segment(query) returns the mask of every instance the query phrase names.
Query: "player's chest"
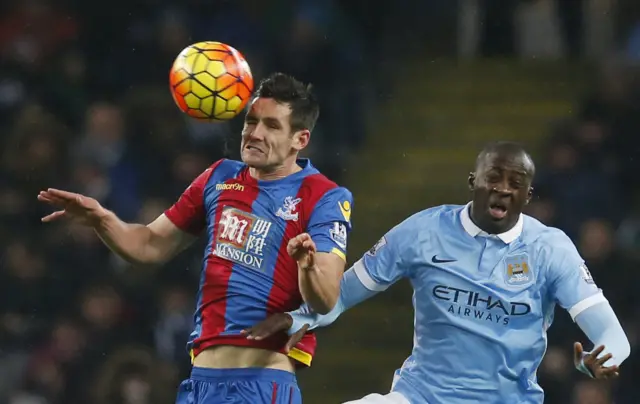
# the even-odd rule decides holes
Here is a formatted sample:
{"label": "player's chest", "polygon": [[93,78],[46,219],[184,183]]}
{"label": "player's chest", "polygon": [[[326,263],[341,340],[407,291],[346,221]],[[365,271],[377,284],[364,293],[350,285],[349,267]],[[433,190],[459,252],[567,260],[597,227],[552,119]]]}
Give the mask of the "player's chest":
{"label": "player's chest", "polygon": [[273,191],[261,189],[253,185],[237,183],[235,184],[221,184],[216,191],[209,194],[205,200],[206,216],[209,233],[213,238],[213,254],[225,259],[259,270],[263,270],[273,264],[265,261],[276,260],[290,239],[303,232],[306,227],[307,219],[303,206],[304,200],[283,188]]}
{"label": "player's chest", "polygon": [[435,307],[444,314],[455,317],[496,320],[500,322],[539,318],[544,314],[544,274],[539,271],[534,255],[525,248],[505,246],[489,253],[485,249],[471,246],[462,254],[447,254],[446,249],[439,253],[429,252],[428,257],[423,257],[423,263],[415,268],[413,284],[422,291],[421,296],[428,296],[426,303]]}

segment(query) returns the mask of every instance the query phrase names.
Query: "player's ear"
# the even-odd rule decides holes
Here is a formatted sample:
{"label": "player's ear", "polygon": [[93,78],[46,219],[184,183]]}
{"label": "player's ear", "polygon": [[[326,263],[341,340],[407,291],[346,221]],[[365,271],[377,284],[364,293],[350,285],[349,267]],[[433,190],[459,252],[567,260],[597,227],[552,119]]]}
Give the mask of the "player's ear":
{"label": "player's ear", "polygon": [[526,204],[529,204],[532,198],[534,193],[534,189],[533,187],[529,187],[527,194]]}
{"label": "player's ear", "polygon": [[292,147],[298,151],[299,151],[305,148],[309,144],[311,135],[309,130],[305,129],[297,131],[293,134],[293,143]]}
{"label": "player's ear", "polygon": [[468,186],[471,191],[473,191],[475,184],[476,175],[475,172],[470,172],[468,178]]}

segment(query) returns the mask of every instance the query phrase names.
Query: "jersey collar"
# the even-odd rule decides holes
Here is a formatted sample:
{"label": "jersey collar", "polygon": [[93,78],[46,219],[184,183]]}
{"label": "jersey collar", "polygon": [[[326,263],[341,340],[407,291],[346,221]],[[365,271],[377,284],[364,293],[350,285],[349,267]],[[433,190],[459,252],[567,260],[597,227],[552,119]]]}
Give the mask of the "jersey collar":
{"label": "jersey collar", "polygon": [[[487,235],[489,234],[482,230],[471,220],[469,213],[471,206],[471,201],[461,210],[460,219],[463,227],[468,234],[473,237],[480,235]],[[504,243],[509,244],[517,239],[521,235],[523,228],[523,216],[521,213],[515,226],[506,232],[496,235],[496,237],[500,238]]]}

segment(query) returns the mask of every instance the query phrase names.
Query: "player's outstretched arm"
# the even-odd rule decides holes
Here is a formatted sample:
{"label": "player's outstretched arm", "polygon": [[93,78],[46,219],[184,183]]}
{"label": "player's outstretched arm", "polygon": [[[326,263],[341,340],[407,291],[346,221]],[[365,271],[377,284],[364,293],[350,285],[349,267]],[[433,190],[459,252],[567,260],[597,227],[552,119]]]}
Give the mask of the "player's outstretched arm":
{"label": "player's outstretched arm", "polygon": [[620,323],[609,303],[605,301],[597,304],[586,309],[576,316],[575,321],[596,348],[590,352],[584,352],[582,344],[577,341],[574,346],[574,359],[576,367],[584,373],[594,378],[603,379],[618,377],[619,367],[630,354],[630,344]]}
{"label": "player's outstretched arm", "polygon": [[340,292],[335,306],[326,314],[318,313],[306,304],[294,312],[274,314],[258,324],[243,331],[247,338],[260,340],[283,331],[288,331],[290,338],[287,347],[292,347],[299,341],[307,330],[328,325],[334,322],[344,311],[386,289],[399,280],[410,275],[415,253],[413,249],[409,248],[409,240],[415,241],[417,234],[413,223],[416,221],[409,218],[399,225],[393,228],[384,236],[358,261],[344,275],[340,283]]}
{"label": "player's outstretched arm", "polygon": [[148,225],[124,223],[114,213],[110,212],[94,229],[102,241],[115,253],[129,262],[136,264],[160,264],[169,260],[185,249],[197,239],[181,230],[163,214]]}
{"label": "player's outstretched arm", "polygon": [[325,314],[316,313],[305,305],[298,309],[289,313],[292,318],[292,324],[288,332],[290,334],[295,333],[304,326],[308,325],[310,329],[327,326],[335,322],[340,315],[347,310],[363,301],[368,299],[380,292],[380,290],[374,290],[367,288],[357,274],[355,267],[351,267],[344,275],[340,284],[340,295],[335,305],[331,311]]}
{"label": "player's outstretched arm", "polygon": [[344,275],[340,284],[340,295],[333,309],[326,314],[320,314],[315,312],[306,304],[294,312],[274,314],[258,324],[242,332],[247,338],[259,340],[267,338],[272,335],[285,331],[289,334],[290,338],[285,348],[285,352],[295,346],[302,338],[307,330],[326,326],[334,322],[343,312],[378,293],[378,291],[368,289],[360,280],[354,268],[350,268]]}
{"label": "player's outstretched arm", "polygon": [[191,243],[195,238],[177,228],[164,214],[147,226],[139,224],[131,224],[123,222],[112,212],[101,206],[97,200],[80,194],[54,189],[49,189],[38,194],[38,200],[56,207],[58,210],[42,219],[43,222],[51,222],[63,218],[73,219],[93,228],[104,243],[115,253],[130,262],[138,264],[154,264],[161,263],[171,258]]}

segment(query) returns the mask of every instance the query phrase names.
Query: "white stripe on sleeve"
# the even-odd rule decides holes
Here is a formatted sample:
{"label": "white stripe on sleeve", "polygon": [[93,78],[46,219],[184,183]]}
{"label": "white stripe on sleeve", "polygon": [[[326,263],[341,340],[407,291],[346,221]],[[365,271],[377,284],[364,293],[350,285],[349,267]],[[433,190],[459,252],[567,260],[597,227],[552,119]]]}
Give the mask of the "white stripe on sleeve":
{"label": "white stripe on sleeve", "polygon": [[573,321],[582,312],[587,309],[599,303],[608,302],[608,301],[601,292],[580,301],[573,306],[568,310],[568,311]]}
{"label": "white stripe on sleeve", "polygon": [[385,291],[390,285],[382,285],[377,283],[370,275],[361,259],[354,264],[353,268],[356,275],[362,284],[368,289],[375,292]]}

